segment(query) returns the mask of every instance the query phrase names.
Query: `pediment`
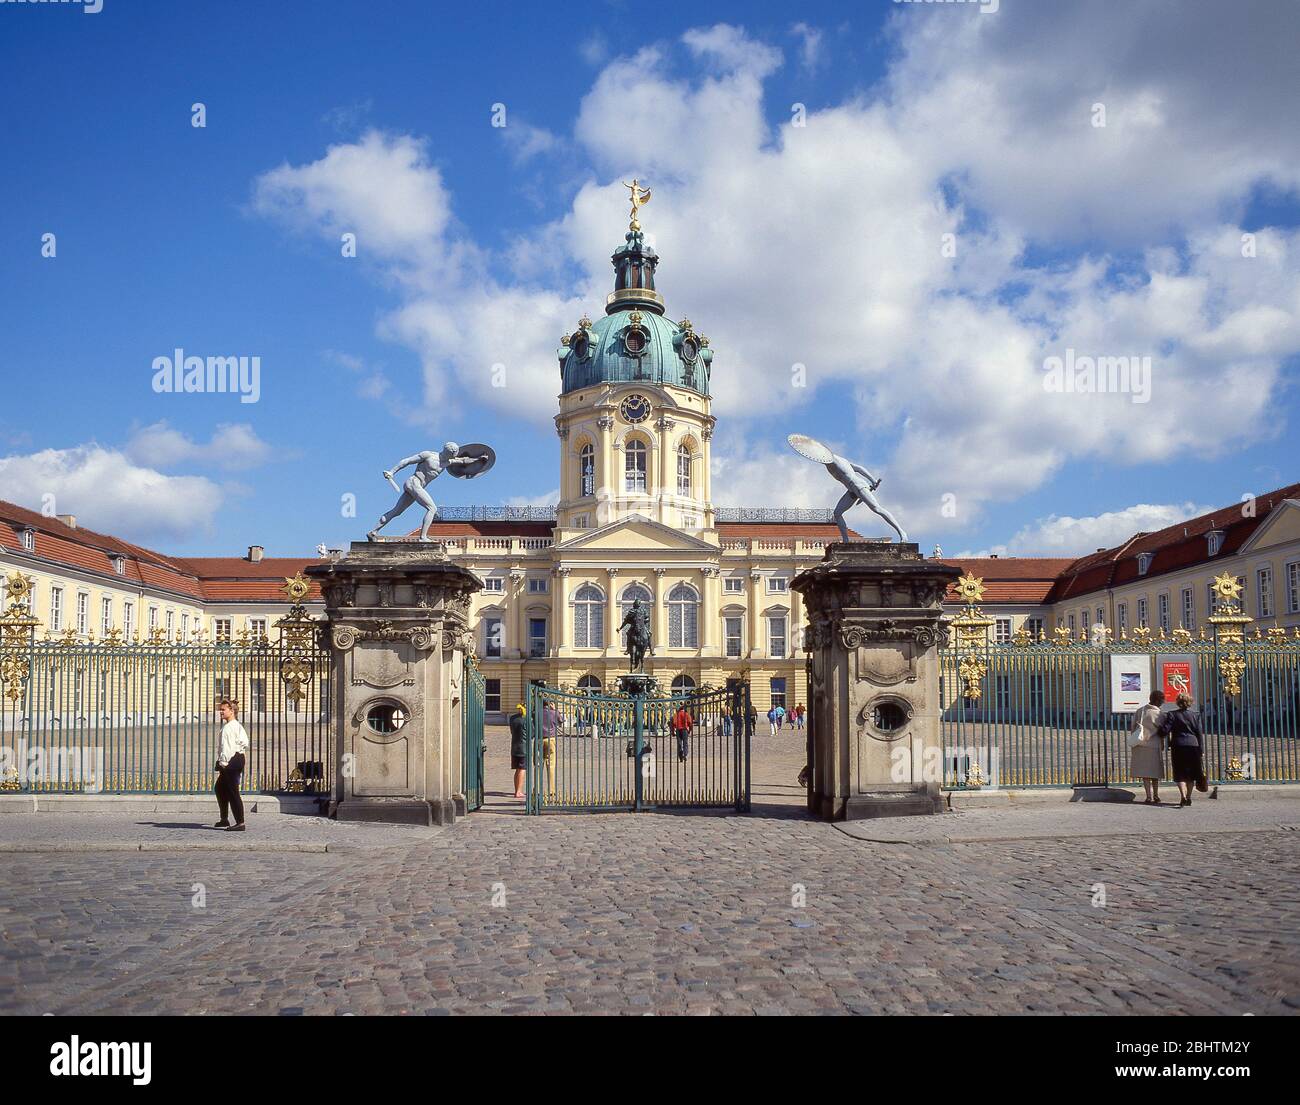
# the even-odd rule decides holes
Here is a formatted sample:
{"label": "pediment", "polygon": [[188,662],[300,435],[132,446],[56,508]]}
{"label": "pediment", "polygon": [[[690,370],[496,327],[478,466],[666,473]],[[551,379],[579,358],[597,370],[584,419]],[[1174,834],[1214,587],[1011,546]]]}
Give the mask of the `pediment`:
{"label": "pediment", "polygon": [[559,553],[582,551],[652,551],[667,552],[676,551],[717,556],[718,547],[638,514],[633,514],[600,528],[581,534],[554,546],[552,551]]}
{"label": "pediment", "polygon": [[1300,539],[1300,503],[1293,499],[1287,499],[1276,505],[1240,549],[1238,553],[1256,553],[1263,549],[1288,543]]}

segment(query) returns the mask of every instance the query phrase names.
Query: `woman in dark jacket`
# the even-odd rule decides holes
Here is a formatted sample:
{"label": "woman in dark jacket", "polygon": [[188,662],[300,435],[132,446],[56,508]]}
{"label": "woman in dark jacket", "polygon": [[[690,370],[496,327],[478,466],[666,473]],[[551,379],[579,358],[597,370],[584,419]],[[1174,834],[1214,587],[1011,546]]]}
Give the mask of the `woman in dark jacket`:
{"label": "woman in dark jacket", "polygon": [[525,797],[524,791],[527,759],[526,746],[526,712],[523,704],[518,704],[508,720],[511,737],[511,764],[514,771],[515,792],[514,797],[520,799]]}
{"label": "woman in dark jacket", "polygon": [[1180,807],[1191,805],[1192,790],[1204,774],[1203,759],[1205,739],[1200,720],[1196,712],[1191,709],[1192,703],[1190,696],[1181,692],[1176,699],[1176,708],[1164,715],[1159,724],[1158,733],[1169,738],[1173,777],[1181,795]]}

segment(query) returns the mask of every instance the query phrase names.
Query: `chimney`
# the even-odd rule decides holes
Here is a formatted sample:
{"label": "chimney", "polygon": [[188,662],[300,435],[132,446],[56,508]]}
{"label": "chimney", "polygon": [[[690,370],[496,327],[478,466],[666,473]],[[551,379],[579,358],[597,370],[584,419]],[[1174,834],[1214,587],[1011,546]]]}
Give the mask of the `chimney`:
{"label": "chimney", "polygon": [[56,519],[62,523],[70,529],[77,529],[76,516],[71,514],[59,514]]}
{"label": "chimney", "polygon": [[261,561],[264,556],[264,547],[259,545],[249,546],[247,558],[250,562],[256,563]]}
{"label": "chimney", "polygon": [[990,554],[990,559],[997,559],[999,558],[999,554],[992,553],[994,554]]}

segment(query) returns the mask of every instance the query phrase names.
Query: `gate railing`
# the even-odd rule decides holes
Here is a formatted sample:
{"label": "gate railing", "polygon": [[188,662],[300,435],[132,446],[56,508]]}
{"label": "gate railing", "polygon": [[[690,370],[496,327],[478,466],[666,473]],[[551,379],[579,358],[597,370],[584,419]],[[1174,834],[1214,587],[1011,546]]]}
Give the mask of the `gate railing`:
{"label": "gate railing", "polygon": [[608,695],[568,691],[534,683],[528,690],[527,812],[536,814],[548,810],[644,810],[659,807],[749,809],[751,743],[744,724],[749,704],[748,685],[700,690],[663,697]]}
{"label": "gate railing", "polygon": [[484,759],[485,679],[478,669],[474,655],[467,655],[464,668],[462,730],[462,786],[468,810],[480,810],[484,801]]}
{"label": "gate railing", "polygon": [[320,641],[317,623],[301,605],[307,581],[289,593],[294,602],[289,614],[275,623],[279,638],[273,642],[243,634],[230,643],[211,643],[199,638],[183,644],[156,630],[146,642],[124,642],[118,630],[97,641],[68,630],[56,639],[37,640],[38,621],[26,612],[30,582],[20,575],[8,578],[10,607],[0,618],[0,791],[44,793],[197,793],[211,789],[221,726],[215,704],[223,697],[239,701],[239,719],[251,738],[243,786],[246,791],[328,795],[334,782],[333,748],[328,717],[330,660]]}
{"label": "gate railing", "polygon": [[979,580],[960,580],[969,604],[953,622],[954,645],[939,652],[943,785],[947,787],[1104,785],[1130,781],[1127,735],[1131,728],[1135,692],[1143,701],[1151,689],[1166,690],[1170,703],[1179,689],[1190,693],[1206,733],[1205,773],[1218,783],[1300,782],[1300,631],[1289,637],[1283,629],[1245,631],[1249,621],[1236,601],[1236,581],[1225,575],[1215,581],[1218,602],[1207,631],[1138,629],[1115,640],[1097,625],[1082,639],[1059,627],[1050,640],[1033,639],[1022,630],[1006,643],[987,641],[988,620],[977,607]]}

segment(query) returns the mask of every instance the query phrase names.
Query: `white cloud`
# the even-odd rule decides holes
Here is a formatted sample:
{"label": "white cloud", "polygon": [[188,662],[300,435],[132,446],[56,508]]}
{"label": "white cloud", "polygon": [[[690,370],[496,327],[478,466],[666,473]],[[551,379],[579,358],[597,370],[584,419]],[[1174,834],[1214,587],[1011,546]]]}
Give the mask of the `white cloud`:
{"label": "white cloud", "polygon": [[1017,532],[1008,545],[992,551],[1024,556],[1077,556],[1120,545],[1138,532],[1153,532],[1208,512],[1212,507],[1189,502],[1167,504],[1137,504],[1118,510],[1091,516],[1075,517],[1054,514],[1041,519]]}
{"label": "white cloud", "polygon": [[[1255,181],[1300,182],[1300,139],[1285,106],[1300,99],[1300,70],[1288,58],[1298,11],[1255,3],[1229,21],[1217,5],[1137,0],[1124,20],[1106,19],[1097,5],[1004,5],[996,16],[909,4],[893,14],[899,50],[881,91],[810,112],[805,127],[767,123],[764,87],[783,56],[732,25],[705,27],[607,63],[578,108],[573,137],[596,171],[563,215],[508,249],[538,258],[527,278],[491,276],[491,258],[455,229],[447,190],[419,140],[372,133],[308,166],[278,168],[258,181],[259,210],[325,232],[377,224],[402,300],[379,325],[380,335],[419,351],[424,367],[424,419],[444,418],[468,398],[477,409],[548,422],[555,408],[557,338],[602,301],[627,204],[621,180],[637,175],[655,191],[642,220],[663,260],[657,281],[672,314],[688,313],[714,345],[714,409],[726,427],[811,416],[828,384],[853,392],[860,436],[850,455],[890,472],[885,501],[911,531],[927,533],[971,527],[988,505],[1038,488],[1072,459],[1141,463],[1227,452],[1283,429],[1272,420],[1284,360],[1300,351],[1300,232],[1262,229],[1255,259],[1242,258],[1235,216]],[[1043,387],[1043,360],[1069,349],[1088,356],[1151,356],[1152,402],[1111,394],[1049,394]],[[713,484],[720,498],[770,487],[774,502],[824,504],[828,493],[783,457],[741,449]],[[1027,247],[1069,259],[1046,265],[1026,262]],[[1108,127],[1092,128],[1088,109],[1106,102]],[[790,386],[794,364],[806,365],[808,388]],[[956,257],[941,251],[947,233],[956,234]],[[956,517],[940,510],[947,494],[956,498]]]}
{"label": "white cloud", "polygon": [[515,162],[522,163],[540,155],[552,152],[559,146],[559,138],[547,129],[511,118],[500,132]]}
{"label": "white cloud", "polygon": [[556,488],[537,496],[515,496],[505,499],[505,505],[512,507],[549,507],[554,506],[559,502],[560,496],[559,489]]}
{"label": "white cloud", "polygon": [[822,60],[823,32],[802,21],[791,26],[791,34],[799,38],[800,60],[804,68],[811,71],[816,69]]}
{"label": "white cloud", "polygon": [[31,454],[0,457],[0,497],[39,511],[48,495],[53,495],[55,512],[75,514],[79,525],[141,541],[193,538],[196,533],[208,534],[214,531],[214,518],[224,499],[222,487],[202,476],[171,476],[132,462],[123,453],[90,443],[67,449],[48,449]]}
{"label": "white cloud", "polygon": [[122,451],[131,462],[152,468],[165,468],[188,463],[196,463],[228,470],[240,470],[256,467],[268,462],[274,454],[271,446],[260,438],[249,423],[225,423],[217,425],[208,443],[197,442],[162,420],[148,426],[136,429],[131,435]]}

